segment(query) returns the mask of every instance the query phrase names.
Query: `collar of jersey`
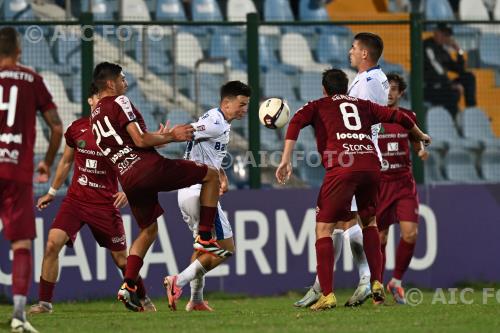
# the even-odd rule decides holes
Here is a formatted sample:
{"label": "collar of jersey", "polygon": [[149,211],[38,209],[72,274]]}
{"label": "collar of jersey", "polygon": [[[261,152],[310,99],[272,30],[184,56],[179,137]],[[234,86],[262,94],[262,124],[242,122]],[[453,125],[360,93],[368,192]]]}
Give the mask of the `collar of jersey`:
{"label": "collar of jersey", "polygon": [[366,70],[367,73],[371,71],[376,69],[380,69],[380,65],[376,65],[376,66],[370,68]]}

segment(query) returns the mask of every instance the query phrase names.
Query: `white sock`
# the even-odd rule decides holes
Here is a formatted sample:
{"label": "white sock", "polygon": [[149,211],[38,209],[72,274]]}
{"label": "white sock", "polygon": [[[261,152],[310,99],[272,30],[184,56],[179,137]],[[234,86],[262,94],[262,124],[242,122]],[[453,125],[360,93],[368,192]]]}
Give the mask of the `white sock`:
{"label": "white sock", "polygon": [[27,300],[26,296],[24,295],[13,295],[14,310],[13,311],[13,317],[22,321],[26,321],[26,317],[25,308]]}
{"label": "white sock", "polygon": [[397,287],[401,287],[402,285],[402,280],[395,279],[394,276],[391,280],[392,283]]}
{"label": "white sock", "polygon": [[197,303],[201,303],[204,301],[203,296],[203,291],[205,283],[205,275],[202,275],[190,281],[191,292],[191,296],[190,300],[193,302]]}
{"label": "white sock", "polygon": [[371,275],[369,267],[364,250],[363,245],[363,236],[361,227],[357,224],[347,230],[349,238],[352,253],[354,262],[358,268],[360,281],[359,284],[369,283]]}
{"label": "white sock", "polygon": [[342,252],[344,233],[345,232],[341,229],[335,229],[332,235],[333,240],[334,252],[334,265],[336,265],[340,256]]}
{"label": "white sock", "polygon": [[206,274],[206,270],[198,260],[194,260],[185,270],[178,274],[177,279],[177,286],[181,288],[183,287],[196,277],[199,273]]}

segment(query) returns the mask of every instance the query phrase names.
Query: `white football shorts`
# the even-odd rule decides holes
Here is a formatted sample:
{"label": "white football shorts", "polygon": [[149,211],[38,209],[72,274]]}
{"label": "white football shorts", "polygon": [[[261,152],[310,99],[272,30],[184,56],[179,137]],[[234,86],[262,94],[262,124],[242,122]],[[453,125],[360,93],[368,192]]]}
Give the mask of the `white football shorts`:
{"label": "white football shorts", "polygon": [[[200,202],[199,200],[201,188],[201,184],[195,184],[190,187],[182,189],[178,191],[178,204],[182,214],[184,222],[186,222],[189,228],[193,233],[194,239],[198,234],[198,230],[200,218]],[[222,210],[220,203],[218,203],[217,211],[213,233],[217,240],[223,240],[233,237],[232,228],[226,216]]]}

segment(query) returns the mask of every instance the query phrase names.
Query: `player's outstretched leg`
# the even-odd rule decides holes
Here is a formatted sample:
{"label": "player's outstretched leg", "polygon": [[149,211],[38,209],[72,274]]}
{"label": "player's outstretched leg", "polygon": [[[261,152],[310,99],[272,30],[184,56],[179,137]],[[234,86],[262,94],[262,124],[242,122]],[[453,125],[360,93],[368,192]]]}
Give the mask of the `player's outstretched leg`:
{"label": "player's outstretched leg", "polygon": [[371,290],[374,304],[382,304],[385,300],[385,295],[384,288],[381,282],[382,270],[382,257],[380,241],[378,229],[376,225],[375,217],[371,217],[367,219],[363,231],[364,247],[371,273]]}
{"label": "player's outstretched leg", "polygon": [[[332,237],[321,237],[319,234],[316,244],[317,268],[319,281],[323,292],[317,302],[311,305],[310,309],[314,311],[330,309],[336,307],[336,299],[333,293],[333,279],[334,257],[334,251]],[[320,223],[324,225],[326,223]],[[318,224],[317,229],[318,231]]]}

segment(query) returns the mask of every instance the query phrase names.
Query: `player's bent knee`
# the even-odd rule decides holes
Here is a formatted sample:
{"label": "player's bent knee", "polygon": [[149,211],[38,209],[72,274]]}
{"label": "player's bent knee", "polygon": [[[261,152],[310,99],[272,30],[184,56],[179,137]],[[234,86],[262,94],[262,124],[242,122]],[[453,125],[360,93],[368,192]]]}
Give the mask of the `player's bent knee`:
{"label": "player's bent knee", "polygon": [[402,233],[402,235],[401,236],[404,241],[411,244],[416,243],[418,234],[418,230],[416,229],[414,230],[409,231]]}
{"label": "player's bent knee", "polygon": [[49,238],[47,242],[45,252],[45,256],[58,256],[59,253],[64,245],[64,242],[61,242],[57,240],[51,239]]}

